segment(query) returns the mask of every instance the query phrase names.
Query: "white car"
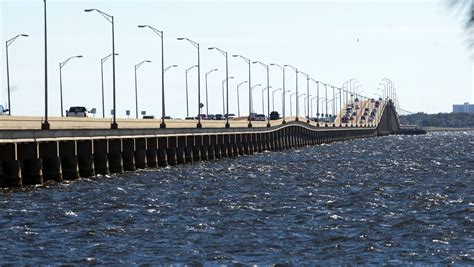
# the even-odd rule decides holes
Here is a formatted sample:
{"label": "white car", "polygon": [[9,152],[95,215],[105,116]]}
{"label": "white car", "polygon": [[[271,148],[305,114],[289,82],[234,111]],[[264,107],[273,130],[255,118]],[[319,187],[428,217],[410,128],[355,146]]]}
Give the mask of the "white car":
{"label": "white car", "polygon": [[66,117],[92,117],[92,116],[91,112],[87,111],[88,110],[84,107],[77,106],[73,107],[69,107],[71,108],[67,111],[66,112]]}

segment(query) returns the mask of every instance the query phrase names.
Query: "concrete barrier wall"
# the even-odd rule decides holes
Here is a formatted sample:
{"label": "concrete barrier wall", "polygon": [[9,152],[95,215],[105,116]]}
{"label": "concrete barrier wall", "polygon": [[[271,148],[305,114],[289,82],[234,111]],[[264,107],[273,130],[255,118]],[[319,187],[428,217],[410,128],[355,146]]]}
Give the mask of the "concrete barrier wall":
{"label": "concrete barrier wall", "polygon": [[31,185],[42,184],[50,180],[58,182],[77,179],[81,177],[89,177],[101,174],[121,173],[138,169],[155,168],[180,164],[191,164],[195,162],[235,157],[266,151],[276,151],[352,139],[376,136],[377,132],[375,128],[342,128],[318,130],[297,122],[282,126],[263,129],[248,129],[237,131],[206,132],[202,130],[185,131],[173,134],[135,135],[125,135],[131,132],[123,132],[123,135],[69,137],[56,133],[59,136],[46,138],[4,139],[0,143],[0,187],[20,187],[24,185]]}

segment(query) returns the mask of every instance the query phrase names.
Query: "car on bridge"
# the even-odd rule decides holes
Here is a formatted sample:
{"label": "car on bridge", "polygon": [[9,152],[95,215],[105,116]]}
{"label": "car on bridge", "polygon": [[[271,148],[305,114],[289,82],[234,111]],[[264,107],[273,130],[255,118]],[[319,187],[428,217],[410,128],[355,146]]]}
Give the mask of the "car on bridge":
{"label": "car on bridge", "polygon": [[84,117],[88,118],[92,117],[92,113],[88,111],[87,110],[85,107],[79,106],[72,106],[74,107],[70,107],[70,109],[66,111],[66,117]]}
{"label": "car on bridge", "polygon": [[264,121],[268,118],[263,114],[259,114],[255,115],[255,121]]}
{"label": "car on bridge", "polygon": [[280,116],[278,112],[276,111],[272,111],[270,114],[270,120],[276,120],[280,119]]}
{"label": "car on bridge", "polygon": [[214,118],[216,119],[214,120],[224,120],[224,116],[221,114],[216,114]]}

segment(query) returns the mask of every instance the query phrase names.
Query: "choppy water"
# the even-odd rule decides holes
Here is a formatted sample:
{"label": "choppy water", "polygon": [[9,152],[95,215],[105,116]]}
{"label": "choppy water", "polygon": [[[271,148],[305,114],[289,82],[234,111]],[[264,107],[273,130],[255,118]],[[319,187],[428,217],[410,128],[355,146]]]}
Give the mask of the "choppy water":
{"label": "choppy water", "polygon": [[474,132],[428,134],[424,136],[395,136],[353,141],[280,152],[265,153],[257,155],[127,174],[116,177],[104,177],[19,192],[0,192],[0,263],[35,264],[61,263],[68,264],[128,264],[144,263],[205,264],[209,265],[239,263],[268,265],[277,263],[298,265],[329,264],[449,264],[474,264]]}

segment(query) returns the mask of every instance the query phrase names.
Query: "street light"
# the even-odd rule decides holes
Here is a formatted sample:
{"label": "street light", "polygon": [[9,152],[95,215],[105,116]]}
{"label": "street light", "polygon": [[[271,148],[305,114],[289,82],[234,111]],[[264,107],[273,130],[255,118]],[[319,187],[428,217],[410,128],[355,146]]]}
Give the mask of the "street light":
{"label": "street light", "polygon": [[[101,80],[102,98],[102,108],[103,118],[105,118],[105,103],[104,90],[104,86],[103,69],[103,65],[107,60],[109,58],[113,55],[111,54],[110,54],[105,57],[101,59]],[[119,55],[117,52],[115,55]]]}
{"label": "street light", "polygon": [[292,114],[292,96],[297,94],[296,93],[295,91],[294,93],[290,94],[290,116],[294,116]]}
{"label": "street light", "polygon": [[269,82],[270,84],[269,77],[269,65],[263,63],[259,61],[254,61],[253,64],[259,64],[264,67],[266,68],[267,76],[267,89],[268,87],[267,96],[267,105],[268,109],[267,120],[267,127],[270,127],[270,106],[269,108],[270,94],[269,89],[271,88]]}
{"label": "street light", "polygon": [[115,51],[114,30],[114,17],[103,12],[97,9],[86,9],[83,11],[88,12],[96,11],[111,23],[112,29],[112,54],[113,74],[113,111],[114,109],[113,116],[113,121],[111,125],[111,129],[118,129],[118,125],[116,119],[117,110],[116,109],[116,89],[115,68],[115,55],[116,55]]}
{"label": "street light", "polygon": [[[222,50],[216,47],[211,47],[207,49],[210,50],[216,50],[220,52],[225,58],[226,64],[226,99],[227,113],[229,112],[229,89],[228,82],[229,78],[228,73],[228,52]],[[230,127],[229,120],[229,114],[227,114],[225,127],[228,128]]]}
{"label": "street light", "polygon": [[198,121],[197,128],[202,128],[201,119],[201,115],[200,117],[202,105],[201,102],[200,80],[200,48],[199,43],[193,41],[187,38],[185,38],[179,37],[181,38],[177,38],[177,40],[185,40],[187,41],[194,46],[197,50],[197,57],[198,77]]}
{"label": "street light", "polygon": [[208,116],[209,115],[208,108],[209,107],[208,102],[208,77],[212,72],[217,71],[219,70],[217,69],[211,69],[211,70],[205,73],[205,82],[206,98],[206,116]]}
{"label": "street light", "polygon": [[61,113],[61,117],[64,117],[63,110],[63,98],[62,81],[62,67],[64,67],[67,63],[70,60],[74,58],[81,58],[84,56],[80,55],[76,55],[78,56],[74,56],[70,57],[64,61],[60,63],[59,63],[60,81],[60,99]]}
{"label": "street light", "polygon": [[149,60],[144,60],[142,61],[136,65],[135,66],[135,89],[136,111],[136,119],[138,119],[138,100],[137,77],[137,70],[142,64],[147,63],[151,63],[151,61]]}
{"label": "street light", "polygon": [[[309,92],[309,83],[310,79],[309,75],[301,71],[298,71],[298,73],[300,73],[306,76],[307,84],[307,93],[305,93],[309,96],[310,95]],[[310,100],[308,96],[307,99],[308,97],[307,102],[308,109],[307,112],[307,123],[310,123],[309,114],[309,102]]]}
{"label": "street light", "polygon": [[297,106],[299,101],[300,101],[300,97],[305,96],[306,96],[306,93],[298,95],[296,97],[296,102]]}
{"label": "street light", "polygon": [[178,67],[178,65],[171,65],[167,67],[164,69],[165,74],[169,69]]}
{"label": "street light", "polygon": [[272,91],[272,107],[273,111],[275,111],[275,107],[274,104],[275,106],[274,96],[276,92],[282,90],[282,88],[278,88],[280,89],[276,89]]}
{"label": "street light", "polygon": [[314,79],[310,78],[310,80],[316,83],[317,89],[317,94],[316,96],[318,100],[317,103],[317,111],[316,115],[317,121],[317,126],[319,126],[319,114],[320,116],[319,109],[319,98],[320,100],[319,94],[320,96],[319,91],[319,86],[320,82]]}
{"label": "street light", "polygon": [[[251,94],[253,94],[253,90],[257,87],[262,86],[261,84],[257,84],[251,87]],[[254,113],[253,104],[253,97],[252,100],[250,104],[251,106],[250,108],[251,112],[249,113]]]}
{"label": "street light", "polygon": [[[288,67],[292,68],[295,72],[296,78],[295,77],[296,83],[296,95],[298,95],[298,69],[292,66],[292,65],[287,64],[285,65],[284,66],[284,67]],[[296,116],[295,121],[299,121],[299,116],[298,118],[299,112],[299,105],[297,100],[296,103]]]}
{"label": "street light", "polygon": [[283,92],[282,95],[282,115],[283,119],[282,124],[285,124],[286,122],[285,116],[286,118],[285,109],[285,97],[287,90],[285,90],[285,67],[284,67],[280,65],[275,63],[272,63],[269,65],[274,66],[275,66],[281,69],[282,71],[283,76],[282,79],[283,86],[282,87]]}
{"label": "street light", "polygon": [[47,50],[47,7],[46,0],[44,0],[44,53],[44,86],[45,99],[44,97],[45,103],[45,118],[43,122],[42,121],[41,129],[44,130],[48,130],[50,129],[50,125],[48,119],[48,68],[47,57],[48,59]]}
{"label": "street light", "polygon": [[185,77],[186,95],[186,117],[189,117],[189,108],[188,85],[188,73],[194,68],[198,67],[198,65],[195,65],[190,67],[185,70]]}
{"label": "street light", "polygon": [[166,114],[165,111],[165,82],[164,75],[165,71],[164,64],[164,32],[157,29],[149,25],[138,25],[139,28],[148,28],[154,32],[154,33],[160,37],[161,41],[161,58],[162,80],[161,78],[162,84],[162,120],[160,126],[160,128],[166,128],[165,119]]}
{"label": "street light", "polygon": [[315,96],[311,98],[310,103],[311,117],[314,117],[313,106],[313,101],[314,99],[318,99],[317,103],[318,101],[319,103],[319,97],[317,96]]}
{"label": "street light", "polygon": [[264,92],[270,89],[272,87],[265,87],[267,88],[262,88],[262,114],[265,114],[264,99]]}
{"label": "street light", "polygon": [[[307,114],[307,122],[308,124],[310,120],[309,119],[309,107],[310,109],[309,103],[310,99],[313,96],[311,95],[306,95],[304,99],[304,109]],[[308,104],[306,104],[307,102]]]}
{"label": "street light", "polygon": [[251,60],[240,55],[233,55],[233,57],[239,57],[243,60],[248,63],[248,69],[249,73],[248,77],[249,93],[249,112],[248,123],[248,127],[251,128],[252,126],[250,115],[250,113],[252,113],[252,94],[251,75]]}
{"label": "street light", "polygon": [[[229,77],[223,80],[222,81],[222,102],[223,112],[223,116],[224,116],[229,117],[227,116],[229,115],[226,116],[226,112],[225,97],[225,89],[224,85],[227,84],[229,79],[234,79],[234,77]],[[226,124],[229,122],[227,120]],[[226,128],[230,128],[228,127],[226,125]],[[227,110],[227,114],[228,113],[228,111],[228,109]],[[228,108],[228,105],[227,107]]]}
{"label": "street light", "polygon": [[17,38],[22,37],[27,37],[30,35],[26,34],[19,34],[14,37],[6,41],[6,64],[7,78],[7,82],[8,100],[8,110],[10,117],[11,115],[11,110],[10,93],[10,89],[9,70],[9,61],[8,48]]}
{"label": "street light", "polygon": [[238,117],[240,117],[240,101],[239,88],[244,84],[248,83],[248,81],[244,81],[238,84],[237,85],[237,97],[238,113]]}

